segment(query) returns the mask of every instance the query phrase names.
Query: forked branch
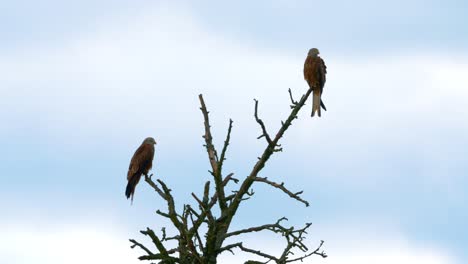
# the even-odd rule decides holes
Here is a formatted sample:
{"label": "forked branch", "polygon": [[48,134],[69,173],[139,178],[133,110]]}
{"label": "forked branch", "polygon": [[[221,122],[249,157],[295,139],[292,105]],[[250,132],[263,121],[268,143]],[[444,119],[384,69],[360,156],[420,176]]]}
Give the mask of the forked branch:
{"label": "forked branch", "polygon": [[256,138],[259,139],[265,137],[266,140],[269,145],[272,143],[271,137],[270,136],[267,131],[264,123],[258,116],[258,100],[254,99],[255,103],[255,107],[254,116],[256,121],[260,126],[262,130],[262,134],[258,137]]}
{"label": "forked branch", "polygon": [[292,103],[290,107],[292,108],[290,109],[294,109],[295,106],[297,106],[298,102],[293,99],[293,97],[291,89],[289,88],[288,90],[291,102]]}
{"label": "forked branch", "polygon": [[229,251],[234,254],[233,249],[237,248],[241,250],[267,259],[265,262],[251,261],[245,263],[267,263],[271,261],[280,264],[290,263],[297,261],[301,261],[313,255],[319,255],[326,259],[327,255],[322,251],[320,252],[322,246],[324,242],[322,240],[318,247],[313,251],[296,258],[290,258],[290,256],[294,254],[293,250],[296,248],[303,252],[307,252],[308,248],[302,243],[305,238],[306,231],[312,224],[306,224],[306,226],[300,229],[294,229],[293,227],[287,228],[282,225],[280,222],[287,219],[283,217],[274,224],[271,224],[248,228],[229,233],[226,237],[234,236],[246,233],[257,232],[267,230],[277,233],[280,233],[286,240],[287,244],[280,257],[277,257],[272,254],[266,253],[260,250],[245,247],[242,242],[235,243],[225,246],[220,249],[221,252],[225,251]]}

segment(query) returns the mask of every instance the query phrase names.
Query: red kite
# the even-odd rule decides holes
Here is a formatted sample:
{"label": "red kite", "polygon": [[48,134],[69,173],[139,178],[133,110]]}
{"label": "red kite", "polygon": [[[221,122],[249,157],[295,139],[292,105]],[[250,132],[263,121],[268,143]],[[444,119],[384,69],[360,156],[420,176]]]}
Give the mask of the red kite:
{"label": "red kite", "polygon": [[304,64],[304,77],[307,82],[309,86],[313,91],[313,100],[312,111],[311,116],[314,116],[315,112],[317,112],[319,117],[321,116],[321,110],[320,105],[326,112],[326,108],[321,98],[321,97],[326,79],[326,66],[323,60],[318,55],[320,51],[316,48],[311,48],[309,52]]}
{"label": "red kite", "polygon": [[135,152],[131,160],[127,176],[128,183],[126,189],[125,196],[126,194],[127,199],[131,197],[131,201],[133,202],[133,198],[136,186],[138,183],[142,175],[147,175],[149,171],[152,167],[152,163],[154,155],[154,146],[157,142],[151,137],[146,138]]}

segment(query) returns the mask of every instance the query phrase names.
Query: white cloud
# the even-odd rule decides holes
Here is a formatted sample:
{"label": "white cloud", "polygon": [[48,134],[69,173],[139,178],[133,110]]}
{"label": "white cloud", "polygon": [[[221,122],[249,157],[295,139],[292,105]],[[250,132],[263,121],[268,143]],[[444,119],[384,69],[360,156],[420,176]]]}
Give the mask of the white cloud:
{"label": "white cloud", "polygon": [[2,235],[0,239],[0,262],[14,264],[34,263],[43,264],[57,264],[68,263],[72,264],[85,263],[113,263],[117,264],[124,263],[139,263],[137,258],[138,254],[135,250],[130,249],[128,239],[126,239],[124,234],[114,230],[107,230],[94,226],[88,226],[72,225],[67,228],[56,228],[50,227],[39,230],[27,226],[14,226],[7,229],[0,228]]}
{"label": "white cloud", "polygon": [[[273,56],[268,52],[246,46],[204,29],[189,12],[178,6],[157,6],[139,16],[115,21],[104,21],[93,31],[86,35],[79,35],[69,40],[68,44],[45,48],[32,47],[28,50],[21,50],[4,56],[0,65],[0,70],[3,74],[1,95],[3,114],[4,121],[12,124],[8,130],[13,131],[23,128],[34,120],[46,128],[46,134],[53,134],[53,138],[58,139],[71,133],[91,138],[96,131],[133,131],[144,122],[151,126],[147,131],[165,132],[154,124],[166,123],[175,131],[199,121],[197,98],[198,92],[205,92],[209,104],[226,105],[243,113],[246,108],[238,108],[239,104],[250,103],[253,96],[262,90],[273,89],[270,75],[275,75],[275,82],[287,79],[281,78],[282,66],[289,62],[280,56]],[[249,97],[234,101],[251,88],[255,87]]]}
{"label": "white cloud", "polygon": [[[213,107],[223,106],[224,113],[247,119],[251,117],[251,98],[256,97],[262,99],[262,110],[266,120],[278,121],[278,115],[287,109],[287,88],[292,87],[296,94],[306,89],[302,76],[303,52],[274,51],[264,47],[255,47],[224,36],[206,29],[183,5],[157,5],[141,12],[138,17],[127,17],[98,23],[87,35],[76,35],[65,44],[52,43],[48,48],[34,47],[4,55],[0,67],[3,76],[2,83],[2,103],[12,109],[16,106],[22,108],[19,113],[30,112],[40,114],[42,120],[53,127],[60,122],[59,129],[65,126],[75,128],[77,122],[83,125],[80,129],[107,128],[122,129],[135,126],[143,121],[168,121],[158,115],[177,105],[176,111],[170,111],[172,121],[177,126],[184,126],[185,122],[175,120],[199,120],[196,95],[203,91]],[[467,116],[467,111],[459,105],[468,101],[464,92],[468,82],[464,74],[466,70],[466,60],[461,59],[457,62],[431,55],[420,55],[404,57],[385,56],[359,59],[350,57],[342,58],[337,54],[327,54],[324,47],[322,53],[329,67],[328,81],[324,97],[329,107],[328,120],[338,131],[348,124],[384,126],[389,123],[401,126],[410,119],[429,118],[443,119],[444,115],[438,111],[451,112],[456,109],[460,118]],[[449,104],[455,95],[457,105]],[[340,123],[333,117],[340,115]],[[146,117],[148,110],[152,117]]]}
{"label": "white cloud", "polygon": [[[16,135],[30,131],[41,138],[37,142],[53,141],[58,144],[89,150],[90,145],[97,146],[103,141],[105,146],[123,142],[133,147],[142,138],[152,134],[160,143],[161,152],[200,148],[201,122],[197,94],[203,92],[211,114],[216,143],[222,142],[228,118],[234,118],[232,153],[243,152],[242,158],[258,155],[257,151],[245,154],[250,146],[255,147],[263,143],[256,140],[258,128],[252,117],[253,98],[260,98],[260,114],[271,131],[277,128],[289,109],[288,86],[297,96],[307,88],[302,76],[303,51],[271,50],[267,47],[252,46],[237,39],[226,38],[222,33],[210,31],[183,5],[156,5],[143,11],[136,17],[131,16],[98,22],[90,32],[73,36],[65,43],[53,43],[47,48],[34,46],[3,55],[0,65],[2,76],[0,83],[0,121],[8,125],[0,133],[2,137],[14,141]],[[428,54],[370,57],[343,57],[339,54],[330,54],[324,46],[321,52],[328,65],[328,79],[323,98],[329,109],[321,119],[308,120],[310,104],[306,105],[300,119],[284,138],[285,157],[302,155],[304,150],[317,150],[309,154],[312,161],[319,152],[322,160],[333,162],[339,161],[343,171],[356,171],[365,164],[377,164],[379,171],[389,171],[387,157],[400,157],[399,153],[418,156],[426,174],[439,175],[440,181],[447,181],[444,172],[453,167],[452,163],[463,164],[464,153],[454,153],[451,146],[468,141],[468,115],[467,76],[467,59]],[[356,177],[339,177],[354,182]],[[379,172],[362,174],[363,178]]]}
{"label": "white cloud", "polygon": [[[258,146],[259,142],[255,138],[259,130],[252,118],[253,98],[260,98],[260,114],[270,130],[276,129],[289,110],[288,86],[298,95],[307,88],[302,76],[303,51],[271,50],[267,47],[253,46],[209,30],[181,5],[156,5],[141,12],[138,17],[126,17],[98,22],[91,32],[73,36],[65,43],[53,43],[48,48],[36,47],[5,54],[0,62],[0,72],[4,73],[0,82],[0,121],[10,124],[0,134],[7,134],[2,138],[13,138],[20,131],[32,131],[57,143],[71,145],[88,150],[90,145],[107,139],[106,146],[125,141],[132,146],[148,135],[152,135],[159,139],[160,147],[171,146],[173,151],[178,151],[177,147],[199,144],[202,127],[197,95],[203,91],[209,108],[217,142],[222,142],[228,117],[235,119],[232,150],[245,152],[245,146]],[[464,106],[468,104],[466,71],[467,59],[424,54],[357,58],[328,54],[325,46],[321,49],[329,70],[324,100],[330,110],[324,113],[324,118],[309,123],[309,104],[301,114],[300,128],[293,127],[284,138],[285,149],[315,149],[325,160],[340,161],[344,170],[351,171],[383,155],[394,155],[406,148],[425,158],[425,164],[441,164],[434,161],[447,156],[463,157],[467,155],[451,155],[447,140],[466,142],[468,110]],[[442,171],[450,166],[448,161],[440,165]],[[447,138],[447,131],[459,131]],[[311,135],[321,140],[310,140]],[[369,156],[374,151],[382,154]]]}
{"label": "white cloud", "polygon": [[[76,35],[65,44],[54,43],[48,48],[34,47],[4,55],[0,67],[2,73],[2,103],[11,114],[15,113],[25,119],[31,116],[37,117],[59,133],[67,133],[66,127],[76,130],[77,122],[81,125],[79,130],[107,129],[120,130],[134,127],[143,122],[171,122],[178,128],[185,125],[188,120],[198,120],[197,94],[204,91],[209,104],[219,113],[222,105],[223,117],[231,115],[241,120],[251,119],[252,97],[261,98],[261,111],[267,121],[279,123],[278,116],[288,110],[286,89],[291,86],[297,95],[306,88],[302,73],[303,57],[294,56],[300,52],[276,51],[263,47],[256,47],[226,37],[219,33],[208,30],[183,5],[156,5],[142,12],[138,17],[119,18],[114,21],[102,21],[86,35]],[[370,129],[369,124],[377,128],[399,130],[392,125],[400,127],[414,121],[427,122],[435,118],[444,122],[446,117],[444,113],[450,112],[460,119],[467,117],[467,111],[461,105],[468,101],[464,87],[468,86],[468,81],[465,76],[466,60],[455,61],[431,55],[420,55],[404,57],[342,58],[337,54],[327,54],[324,47],[322,53],[330,69],[324,98],[330,110],[325,114],[329,120],[322,120],[337,130],[343,130],[352,125]],[[19,119],[12,115],[10,122]],[[303,133],[310,134],[310,129],[305,129]]]}
{"label": "white cloud", "polygon": [[[136,258],[143,253],[138,249],[130,249],[127,234],[122,230],[98,225],[71,223],[65,226],[62,222],[59,229],[50,222],[41,229],[34,229],[27,225],[1,225],[0,230],[2,234],[0,241],[0,262],[13,264],[34,263],[40,264],[85,263],[113,263],[117,264],[142,263]],[[423,242],[412,241],[398,232],[385,232],[358,227],[351,229],[344,229],[337,225],[325,230],[321,230],[320,234],[313,232],[307,242],[311,245],[317,237],[327,233],[327,238],[323,248],[330,255],[326,259],[316,256],[309,259],[304,263],[312,263],[337,264],[341,263],[358,264],[372,264],[376,263],[389,264],[412,264],[416,263],[439,264],[458,264],[454,257],[443,248],[437,248],[433,245],[427,245]],[[278,254],[282,248],[278,237],[256,234],[243,240],[245,246],[261,249],[272,254]],[[236,255],[224,254],[219,258],[220,263],[227,264],[237,264],[248,259],[252,259],[252,255],[239,253],[236,250]],[[149,241],[144,239],[139,239],[151,248]]]}

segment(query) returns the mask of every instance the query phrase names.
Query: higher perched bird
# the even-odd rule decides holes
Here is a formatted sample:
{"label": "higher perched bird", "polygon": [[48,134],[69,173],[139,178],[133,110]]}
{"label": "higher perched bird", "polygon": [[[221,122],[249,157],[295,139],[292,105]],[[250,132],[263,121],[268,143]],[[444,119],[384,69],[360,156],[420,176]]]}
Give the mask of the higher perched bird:
{"label": "higher perched bird", "polygon": [[323,60],[318,55],[320,51],[316,48],[311,48],[309,52],[304,64],[304,77],[307,82],[309,86],[313,91],[313,100],[312,111],[311,116],[314,116],[315,112],[317,112],[319,117],[321,116],[321,110],[320,105],[326,112],[326,108],[321,98],[321,97],[326,79],[326,66]]}
{"label": "higher perched bird", "polygon": [[154,146],[157,142],[151,137],[146,138],[135,152],[132,158],[130,163],[128,172],[127,177],[128,182],[125,193],[127,199],[131,197],[131,201],[133,202],[133,198],[136,186],[138,183],[142,175],[147,175],[149,171],[152,167],[152,163],[154,155]]}

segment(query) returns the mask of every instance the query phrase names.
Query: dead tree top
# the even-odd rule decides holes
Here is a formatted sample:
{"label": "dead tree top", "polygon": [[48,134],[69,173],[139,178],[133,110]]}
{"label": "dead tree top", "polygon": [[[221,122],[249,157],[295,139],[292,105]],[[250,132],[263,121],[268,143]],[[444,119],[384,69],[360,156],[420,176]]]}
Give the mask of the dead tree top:
{"label": "dead tree top", "polygon": [[[192,194],[196,205],[184,204],[181,213],[177,213],[175,201],[171,191],[163,181],[159,179],[154,182],[151,175],[145,175],[145,180],[151,187],[167,204],[166,211],[157,210],[156,213],[163,217],[168,219],[177,230],[177,234],[171,237],[166,236],[166,230],[162,228],[162,233],[159,237],[152,229],[148,228],[140,232],[151,239],[156,249],[150,249],[135,240],[131,239],[132,248],[138,247],[146,253],[138,258],[142,260],[152,260],[158,263],[216,263],[217,256],[222,253],[228,251],[234,254],[234,250],[240,250],[261,257],[263,261],[249,260],[244,263],[265,263],[272,262],[281,264],[301,261],[313,255],[327,256],[321,249],[323,241],[312,251],[304,244],[304,240],[311,223],[306,223],[302,228],[288,227],[283,224],[287,219],[286,217],[280,218],[274,223],[251,227],[239,230],[230,231],[230,225],[235,217],[241,203],[249,199],[254,193],[251,186],[256,182],[264,183],[283,192],[289,197],[309,207],[309,202],[301,197],[303,191],[294,192],[285,187],[284,182],[278,183],[271,180],[267,177],[259,177],[258,175],[272,155],[283,150],[279,142],[311,94],[312,88],[307,91],[298,102],[294,100],[290,88],[289,93],[291,101],[291,112],[274,136],[270,135],[258,112],[259,101],[254,98],[254,117],[261,130],[259,139],[264,138],[267,146],[247,177],[242,182],[235,178],[233,173],[223,173],[223,166],[230,141],[233,121],[229,120],[227,132],[224,143],[219,156],[213,142],[208,111],[202,95],[199,95],[200,107],[204,121],[204,144],[211,169],[209,171],[214,183],[214,193],[210,195],[211,180],[206,181],[202,197]],[[277,255],[248,247],[241,242],[225,244],[225,240],[245,234],[259,231],[268,231],[279,234],[285,239],[286,245],[281,254]],[[230,182],[241,185],[228,195],[226,190]],[[178,244],[173,248],[168,248],[165,242],[173,240]],[[200,229],[204,224],[206,233],[202,235]],[[215,213],[214,208],[217,203],[219,210]]]}

